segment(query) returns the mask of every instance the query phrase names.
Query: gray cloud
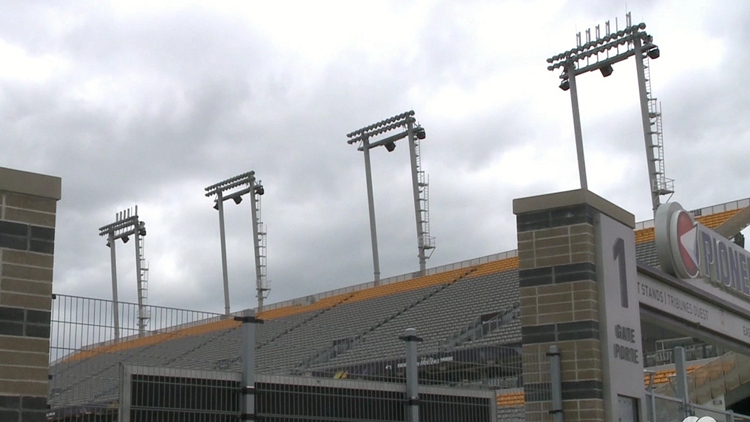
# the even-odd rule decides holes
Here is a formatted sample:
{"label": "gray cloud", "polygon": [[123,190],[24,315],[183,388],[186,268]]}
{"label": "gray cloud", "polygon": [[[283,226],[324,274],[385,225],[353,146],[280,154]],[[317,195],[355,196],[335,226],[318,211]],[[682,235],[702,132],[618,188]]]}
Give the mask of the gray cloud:
{"label": "gray cloud", "polygon": [[[46,76],[0,75],[0,146],[4,151],[0,165],[61,176],[64,188],[59,208],[55,277],[55,292],[110,298],[109,253],[96,229],[112,221],[116,211],[136,204],[147,225],[146,257],[150,262],[150,301],[160,305],[223,311],[217,214],[203,195],[204,186],[252,169],[264,183],[263,218],[268,227],[268,272],[273,288],[269,300],[273,302],[367,281],[373,277],[362,153],[346,143],[347,132],[412,108],[428,133],[422,144],[422,166],[429,175],[432,231],[438,246],[428,264],[433,266],[515,249],[515,220],[510,206],[513,198],[575,188],[578,184],[569,97],[557,88],[557,75],[545,70],[545,57],[573,46],[575,32],[620,14],[621,4],[600,1],[593,8],[542,2],[524,6],[440,2],[382,13],[394,20],[352,32],[347,23],[358,16],[313,16],[338,46],[305,44],[309,32],[296,33],[294,48],[281,42],[291,29],[281,23],[275,32],[255,23],[243,11],[232,12],[204,5],[168,10],[119,10],[117,4],[40,2],[7,8],[0,20],[0,46],[19,48]],[[740,4],[712,9],[705,17],[687,9],[684,16],[671,17],[668,2],[643,2],[633,5],[634,21],[646,20],[663,54],[652,66],[654,93],[663,101],[668,175],[677,179],[677,198],[690,208],[746,197],[744,182],[750,177],[741,152],[749,135],[745,117],[750,109],[742,77],[750,56],[746,53],[748,7]],[[639,219],[649,218],[650,206],[632,60],[617,67],[612,78],[581,77],[581,101],[590,185],[597,193],[634,212]],[[407,145],[402,143],[392,154],[382,149],[372,151],[381,269],[384,278],[418,269]],[[255,305],[249,202],[226,206],[232,309]],[[679,47],[677,32],[681,21],[701,23],[698,28],[725,50],[719,62],[708,65]],[[121,299],[135,301],[135,279],[132,244],[117,245]]]}

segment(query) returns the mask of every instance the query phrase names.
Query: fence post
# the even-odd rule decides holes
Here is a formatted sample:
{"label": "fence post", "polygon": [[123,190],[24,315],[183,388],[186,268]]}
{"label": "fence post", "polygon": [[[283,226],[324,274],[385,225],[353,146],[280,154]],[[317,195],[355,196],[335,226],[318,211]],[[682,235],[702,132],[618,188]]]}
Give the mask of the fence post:
{"label": "fence post", "polygon": [[655,401],[656,399],[654,395],[654,381],[656,374],[656,372],[652,370],[647,370],[643,371],[649,376],[648,390],[650,398],[650,422],[656,422],[656,406]]}
{"label": "fence post", "polygon": [[553,416],[553,422],[563,422],[562,393],[561,368],[560,363],[560,351],[558,345],[551,345],[547,354],[550,361],[550,376],[551,384],[552,406],[550,412]]}
{"label": "fence post", "polygon": [[407,412],[407,420],[410,422],[419,422],[419,407],[418,384],[417,349],[417,342],[422,341],[417,335],[416,329],[412,328],[406,328],[404,336],[398,337],[406,343],[406,396],[408,409]]}
{"label": "fence post", "polygon": [[131,391],[125,387],[130,387],[130,383],[126,382],[127,374],[123,363],[121,361],[118,368],[118,394],[119,398],[118,417],[118,422],[130,422],[130,417]]}
{"label": "fence post", "polygon": [[689,406],[690,400],[688,386],[686,367],[686,356],[684,347],[679,346],[674,349],[674,353],[676,376],[676,390],[677,398],[681,399],[683,404],[683,417],[689,416]]}
{"label": "fence post", "polygon": [[727,422],[735,422],[734,411],[730,410],[727,413]]}
{"label": "fence post", "polygon": [[254,310],[247,310],[243,316],[234,317],[235,321],[242,321],[242,332],[243,330],[241,357],[242,361],[242,372],[240,414],[240,421],[256,421],[255,395],[255,324],[263,322],[255,318],[255,314]]}

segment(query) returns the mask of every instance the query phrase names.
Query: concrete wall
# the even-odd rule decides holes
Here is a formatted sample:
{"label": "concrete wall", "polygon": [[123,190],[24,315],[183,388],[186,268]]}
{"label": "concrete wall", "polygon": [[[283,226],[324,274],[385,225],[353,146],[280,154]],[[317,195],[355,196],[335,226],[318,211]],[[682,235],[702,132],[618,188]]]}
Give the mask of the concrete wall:
{"label": "concrete wall", "polygon": [[549,382],[549,371],[544,364],[550,345],[556,344],[561,350],[561,371],[564,421],[605,421],[605,415],[602,354],[602,343],[600,339],[599,288],[597,281],[595,222],[599,213],[604,213],[619,220],[627,220],[632,228],[632,216],[624,211],[590,192],[577,190],[514,200],[514,212],[517,216],[517,229],[523,356],[524,387],[526,392],[526,421],[551,421],[551,404],[546,394],[535,394]]}
{"label": "concrete wall", "polygon": [[56,205],[61,196],[61,180],[55,177],[19,171],[0,167],[0,421],[20,422],[46,421],[48,382],[50,319],[53,272]]}

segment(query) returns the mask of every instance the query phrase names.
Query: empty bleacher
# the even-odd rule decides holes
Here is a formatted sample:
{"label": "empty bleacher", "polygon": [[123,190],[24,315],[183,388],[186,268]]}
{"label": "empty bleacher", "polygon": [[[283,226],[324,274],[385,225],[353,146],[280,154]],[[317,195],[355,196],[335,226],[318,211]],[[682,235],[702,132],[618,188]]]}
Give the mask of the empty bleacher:
{"label": "empty bleacher", "polygon": [[359,333],[364,327],[368,327],[380,322],[387,316],[398,312],[436,289],[435,285],[414,290],[410,290],[357,302],[341,304],[316,318],[302,325],[259,350],[257,364],[260,371],[276,372],[280,369],[285,370],[299,366],[307,357],[316,352],[324,350],[332,346],[334,341],[349,338]]}
{"label": "empty bleacher", "polygon": [[333,365],[347,365],[362,361],[380,360],[404,355],[404,344],[398,338],[406,328],[416,328],[418,335],[425,340],[418,345],[419,353],[436,349],[445,342],[448,335],[466,325],[482,314],[500,311],[512,305],[518,298],[519,294],[517,286],[513,286],[508,281],[516,277],[516,271],[511,270],[498,274],[492,274],[476,277],[472,275],[450,285],[425,301],[419,304],[409,311],[397,316],[379,327],[366,337],[368,338],[352,350],[330,361]]}

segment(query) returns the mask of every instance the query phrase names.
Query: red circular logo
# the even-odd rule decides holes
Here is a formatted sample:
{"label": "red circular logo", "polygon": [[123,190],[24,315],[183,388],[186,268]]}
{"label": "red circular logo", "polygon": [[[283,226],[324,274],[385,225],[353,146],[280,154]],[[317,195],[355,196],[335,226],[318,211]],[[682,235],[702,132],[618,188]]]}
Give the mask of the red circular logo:
{"label": "red circular logo", "polygon": [[697,276],[699,272],[697,245],[698,240],[697,235],[697,229],[696,224],[688,213],[684,211],[678,211],[677,216],[676,231],[675,235],[677,242],[682,265],[686,276],[693,278]]}

